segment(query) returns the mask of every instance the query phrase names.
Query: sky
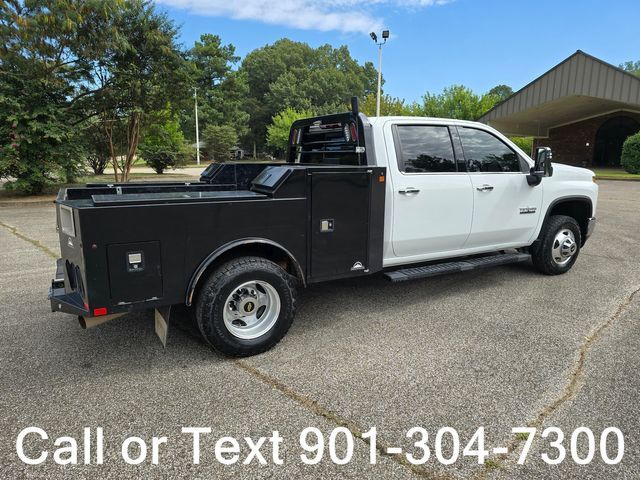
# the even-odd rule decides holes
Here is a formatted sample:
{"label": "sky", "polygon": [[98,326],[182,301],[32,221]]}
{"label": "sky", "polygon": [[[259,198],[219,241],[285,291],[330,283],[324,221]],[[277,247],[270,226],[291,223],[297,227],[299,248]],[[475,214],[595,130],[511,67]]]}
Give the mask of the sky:
{"label": "sky", "polygon": [[426,92],[437,93],[454,84],[462,84],[481,94],[499,84],[507,84],[516,91],[579,49],[615,65],[631,60],[640,60],[640,0],[370,0],[366,2],[350,0],[156,0],[157,7],[181,26],[180,38],[185,47],[191,47],[202,33],[218,34],[224,43],[233,43],[239,56],[284,37],[307,43],[314,47],[328,43],[334,46],[347,45],[353,57],[361,63],[371,61],[377,66],[378,52],[368,32],[390,29],[391,37],[383,49],[384,92],[407,101],[419,101]]}

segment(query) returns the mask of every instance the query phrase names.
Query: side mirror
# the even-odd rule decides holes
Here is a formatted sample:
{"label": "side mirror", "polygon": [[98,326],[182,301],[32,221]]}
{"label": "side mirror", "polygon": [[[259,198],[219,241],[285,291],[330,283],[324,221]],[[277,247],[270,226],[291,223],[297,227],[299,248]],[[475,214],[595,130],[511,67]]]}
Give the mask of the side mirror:
{"label": "side mirror", "polygon": [[535,154],[535,163],[531,170],[529,175],[527,175],[527,180],[530,185],[534,186],[540,184],[543,177],[550,177],[553,175],[552,158],[552,150],[548,147],[537,147]]}

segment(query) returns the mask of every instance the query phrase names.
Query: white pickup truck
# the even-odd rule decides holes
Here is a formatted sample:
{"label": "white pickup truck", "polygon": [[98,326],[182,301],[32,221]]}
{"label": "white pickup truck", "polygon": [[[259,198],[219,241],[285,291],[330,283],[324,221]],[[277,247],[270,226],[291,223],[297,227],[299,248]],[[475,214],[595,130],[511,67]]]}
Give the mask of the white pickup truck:
{"label": "white pickup truck", "polygon": [[552,275],[565,273],[572,267],[594,227],[598,188],[593,171],[552,163],[550,149],[541,148],[533,160],[502,134],[481,123],[433,118],[401,117],[368,118],[359,112],[355,101],[351,112],[299,120],[291,128],[287,164],[239,163],[210,164],[197,183],[111,184],[62,189],[56,202],[62,254],[50,292],[51,310],[76,314],[85,329],[136,310],[156,309],[156,326],[165,343],[172,304],[185,304],[191,308],[204,339],[219,352],[235,356],[253,355],[272,347],[286,334],[294,318],[298,287],[329,280],[380,274],[396,282],[517,262],[530,262],[541,272]]}
{"label": "white pickup truck", "polygon": [[550,149],[541,149],[537,152],[538,164],[506,137],[488,126],[474,122],[428,118],[402,117],[371,118],[372,136],[375,144],[377,165],[386,167],[389,179],[386,190],[384,267],[512,249],[528,249],[537,269],[547,274],[559,274],[568,271],[575,261],[581,247],[593,231],[598,190],[593,171],[550,162]]}

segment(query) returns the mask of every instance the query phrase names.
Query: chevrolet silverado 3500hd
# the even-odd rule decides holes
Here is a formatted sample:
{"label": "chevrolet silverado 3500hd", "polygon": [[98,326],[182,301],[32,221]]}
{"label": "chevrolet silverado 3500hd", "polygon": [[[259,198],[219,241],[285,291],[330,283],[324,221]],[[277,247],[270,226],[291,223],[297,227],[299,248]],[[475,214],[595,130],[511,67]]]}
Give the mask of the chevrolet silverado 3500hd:
{"label": "chevrolet silverado 3500hd", "polygon": [[503,135],[486,125],[466,121],[412,117],[366,118],[354,102],[351,112],[296,121],[291,129],[287,163],[212,163],[195,183],[90,184],[85,187],[61,189],[56,202],[61,255],[50,291],[51,310],[76,314],[85,328],[126,313],[146,309],[156,309],[156,323],[162,339],[172,304],[190,305],[204,339],[217,351],[234,356],[254,355],[272,347],[286,334],[294,318],[298,287],[334,279],[382,274],[395,282],[528,260],[540,271],[553,276],[570,270],[594,227],[598,188],[590,170],[552,163],[549,148],[538,149],[534,160]]}

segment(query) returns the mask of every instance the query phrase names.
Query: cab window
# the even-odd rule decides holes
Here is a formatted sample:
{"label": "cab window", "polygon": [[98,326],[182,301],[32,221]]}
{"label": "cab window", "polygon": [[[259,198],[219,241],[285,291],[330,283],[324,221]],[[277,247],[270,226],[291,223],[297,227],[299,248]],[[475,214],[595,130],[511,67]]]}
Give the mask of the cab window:
{"label": "cab window", "polygon": [[456,172],[456,165],[452,142],[448,127],[444,126],[418,125],[397,125],[397,153],[399,170],[404,173],[423,173]]}
{"label": "cab window", "polygon": [[468,172],[495,172],[500,173],[517,172],[521,172],[521,165],[519,155],[499,139],[486,131],[465,127],[458,127],[458,129],[467,165]]}

